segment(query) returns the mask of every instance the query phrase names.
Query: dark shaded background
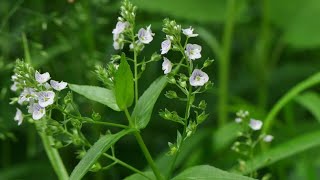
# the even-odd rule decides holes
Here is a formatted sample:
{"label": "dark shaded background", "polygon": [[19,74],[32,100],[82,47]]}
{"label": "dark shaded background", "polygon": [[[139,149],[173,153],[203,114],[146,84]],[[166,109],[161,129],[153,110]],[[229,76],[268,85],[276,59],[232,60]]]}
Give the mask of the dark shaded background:
{"label": "dark shaded background", "polygon": [[[112,31],[119,15],[120,1],[110,0],[75,1],[13,0],[0,0],[0,139],[0,172],[0,179],[56,179],[33,125],[25,122],[19,128],[14,121],[15,107],[7,104],[14,95],[10,90],[12,70],[15,60],[24,57],[21,36],[25,33],[29,43],[31,54],[35,68],[50,72],[53,79],[79,84],[101,85],[93,74],[95,65],[107,63],[111,55],[117,53],[112,46]],[[320,0],[237,0],[236,21],[232,40],[229,79],[229,100],[228,104],[229,122],[233,121],[235,112],[241,109],[248,109],[253,117],[262,120],[276,101],[295,85],[320,69]],[[145,48],[144,54],[147,58],[155,51],[160,52],[160,44],[165,36],[161,31],[163,17],[173,18],[185,28],[191,25],[195,28],[195,32],[201,34],[192,42],[201,44],[203,48],[202,53],[203,59],[210,57],[216,60],[212,66],[206,70],[215,85],[213,89],[201,96],[208,102],[209,118],[198,131],[200,138],[196,137],[196,145],[191,148],[189,153],[179,167],[183,169],[190,166],[200,164],[210,164],[216,167],[227,170],[237,163],[235,154],[231,151],[229,143],[221,147],[217,146],[217,140],[225,138],[229,133],[217,137],[215,132],[221,127],[217,122],[219,75],[219,55],[226,17],[226,0],[161,0],[157,1],[135,0],[134,3],[138,6],[137,23],[139,28],[151,24],[156,35],[153,42]],[[320,118],[306,109],[302,102],[297,100],[288,104],[281,113],[272,131],[275,137],[273,145],[284,142],[293,137],[319,128]],[[319,148],[314,148],[296,156],[278,162],[262,170],[261,174],[270,172],[274,179],[320,179],[320,163]],[[159,118],[158,110],[166,108],[183,112],[183,108],[177,109],[179,102],[168,100],[162,95],[156,104],[150,125],[141,133],[154,157],[167,151],[167,142],[175,139],[177,125]],[[133,137],[126,137],[117,143],[116,150],[119,158],[141,169],[145,168],[146,162]],[[116,113],[102,105],[87,100],[76,94],[75,99],[84,115],[90,116],[93,111],[100,113],[104,119],[125,123],[122,114]],[[121,179],[132,172],[117,165],[110,170],[97,173],[88,173],[85,179]],[[147,88],[152,81],[162,74],[161,61],[147,66],[146,75],[140,79],[140,92]],[[73,146],[60,151],[70,173],[78,161]],[[85,126],[84,131],[88,138],[93,142],[108,129],[92,126]],[[313,94],[314,106],[320,111],[319,85],[307,92]],[[175,54],[168,56],[170,60],[175,60]]]}

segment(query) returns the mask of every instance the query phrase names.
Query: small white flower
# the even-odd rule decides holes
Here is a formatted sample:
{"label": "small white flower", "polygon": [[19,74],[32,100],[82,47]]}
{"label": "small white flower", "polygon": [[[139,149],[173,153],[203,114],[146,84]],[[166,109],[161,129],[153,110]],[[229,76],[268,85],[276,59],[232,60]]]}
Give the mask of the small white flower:
{"label": "small white flower", "polygon": [[67,84],[68,83],[61,81],[59,84],[59,82],[54,80],[50,80],[51,87],[56,90],[59,91],[60,91],[66,88]]}
{"label": "small white flower", "polygon": [[116,27],[117,28],[113,29],[112,33],[115,34],[120,34],[124,32],[125,30],[129,25],[129,23],[128,22],[124,22],[118,21],[116,25]]}
{"label": "small white flower", "polygon": [[37,95],[34,89],[32,88],[24,88],[23,92],[20,95],[18,99],[18,103],[21,104],[25,102],[28,102],[33,99],[37,98]]}
{"label": "small white flower", "polygon": [[208,82],[209,78],[207,74],[199,69],[194,69],[194,70],[190,78],[189,79],[190,85],[193,86],[202,86],[206,83]]}
{"label": "small white flower", "polygon": [[264,142],[271,142],[274,138],[274,136],[270,135],[266,135],[263,139]]}
{"label": "small white flower", "polygon": [[40,83],[41,84],[46,82],[51,78],[49,73],[48,72],[41,74],[37,71],[35,73],[35,77],[36,81]]}
{"label": "small white flower", "polygon": [[54,103],[54,101],[55,93],[52,91],[42,91],[38,93],[38,102],[41,107],[46,107]]}
{"label": "small white flower", "polygon": [[14,81],[16,81],[18,78],[16,74],[15,74],[11,76],[11,80]]}
{"label": "small white flower", "polygon": [[138,32],[138,37],[139,41],[143,43],[144,44],[149,44],[153,39],[154,33],[152,33],[151,29],[151,25],[150,25],[146,28],[148,29],[141,28]]}
{"label": "small white flower", "polygon": [[11,85],[10,90],[15,92],[16,90],[17,92],[18,86],[17,88],[18,83],[16,82],[15,82]]}
{"label": "small white flower", "polygon": [[165,40],[161,43],[161,54],[166,54],[171,48],[171,42],[169,38]]}
{"label": "small white flower", "polygon": [[33,104],[32,107],[32,117],[34,120],[38,120],[42,118],[45,114],[45,108],[40,106],[39,104]]}
{"label": "small white flower", "polygon": [[259,120],[251,119],[250,120],[249,125],[251,129],[253,129],[255,131],[260,130],[262,128],[263,122]]}
{"label": "small white flower", "polygon": [[123,49],[124,45],[123,39],[124,41],[124,36],[121,34],[114,34],[113,37],[114,43],[113,41],[113,46],[115,50]]}
{"label": "small white flower", "polygon": [[182,29],[183,34],[184,34],[188,37],[196,37],[199,35],[197,34],[193,34],[194,29],[190,26],[190,27],[186,29]]}
{"label": "small white flower", "polygon": [[162,64],[162,70],[164,70],[164,74],[167,74],[171,72],[172,68],[172,64],[170,60],[169,60],[165,57],[163,58],[164,60]]}
{"label": "small white flower", "polygon": [[189,59],[193,60],[201,58],[201,53],[202,47],[200,45],[194,44],[187,44],[186,48],[185,53],[188,57]]}
{"label": "small white flower", "polygon": [[241,123],[242,122],[242,118],[236,118],[235,121],[237,123]]}
{"label": "small white flower", "polygon": [[18,125],[22,125],[21,124],[23,120],[23,115],[20,109],[16,108],[16,110],[17,110],[15,115],[14,120],[18,122]]}

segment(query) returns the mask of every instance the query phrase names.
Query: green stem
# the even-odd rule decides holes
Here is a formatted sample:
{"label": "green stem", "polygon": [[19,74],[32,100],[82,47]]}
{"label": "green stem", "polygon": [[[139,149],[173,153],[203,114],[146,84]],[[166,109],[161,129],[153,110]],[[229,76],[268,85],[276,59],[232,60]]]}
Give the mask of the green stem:
{"label": "green stem", "polygon": [[259,41],[257,45],[257,53],[258,57],[253,59],[253,61],[259,60],[259,66],[257,74],[259,78],[258,81],[258,104],[261,109],[265,109],[267,104],[268,94],[268,89],[267,91],[268,86],[267,82],[267,78],[269,67],[267,63],[270,61],[266,61],[270,59],[267,54],[269,49],[270,34],[269,15],[269,9],[268,0],[263,0],[262,3],[262,17],[260,34]]}
{"label": "green stem", "polygon": [[98,124],[108,126],[110,126],[122,128],[126,129],[129,128],[128,126],[115,123],[104,122],[98,121],[86,121],[83,123]]}
{"label": "green stem", "polygon": [[60,180],[65,180],[69,179],[69,176],[66,170],[61,158],[57,149],[52,147],[53,142],[53,138],[50,136],[48,136],[44,133],[43,132],[39,132],[39,134],[41,138],[43,144],[48,157],[55,172],[59,179]]}
{"label": "green stem", "polygon": [[25,33],[22,33],[22,40],[24,52],[25,60],[27,63],[31,65],[32,64],[31,59],[29,48],[27,39]]}
{"label": "green stem", "polygon": [[228,6],[226,23],[224,31],[223,44],[223,50],[221,55],[221,59],[219,65],[219,82],[220,84],[218,93],[219,95],[218,115],[219,125],[220,126],[226,123],[228,111],[227,103],[228,101],[228,86],[229,74],[229,70],[230,52],[232,39],[236,8],[236,0],[229,0],[228,2]]}
{"label": "green stem", "polygon": [[119,159],[108,154],[104,153],[103,155],[108,158],[114,161],[114,162],[119,164],[128,169],[132,170],[132,171],[141,175],[147,178],[147,179],[151,179],[143,173],[143,172],[128,164],[124,162]]}
{"label": "green stem", "polygon": [[134,71],[135,87],[135,104],[137,104],[139,96],[138,89],[138,68],[137,57],[137,53],[134,49]]}
{"label": "green stem", "polygon": [[[148,163],[152,170],[153,170],[154,174],[158,180],[162,180],[163,178],[160,172],[154,162],[151,155],[142,138],[139,132],[137,131],[133,132],[133,133],[141,149]],[[127,109],[124,110],[124,111],[129,122],[130,127],[134,127],[131,117]]]}

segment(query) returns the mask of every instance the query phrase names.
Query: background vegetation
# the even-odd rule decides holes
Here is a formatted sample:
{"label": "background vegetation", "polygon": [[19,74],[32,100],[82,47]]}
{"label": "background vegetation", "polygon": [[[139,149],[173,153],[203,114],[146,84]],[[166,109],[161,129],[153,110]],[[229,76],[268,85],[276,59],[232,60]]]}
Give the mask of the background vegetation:
{"label": "background vegetation", "polygon": [[[252,117],[263,120],[272,119],[268,130],[275,137],[268,155],[258,155],[254,162],[261,175],[271,173],[273,179],[320,179],[320,132],[319,128],[320,118],[319,74],[320,66],[320,0],[196,0],[161,0],[157,1],[133,0],[138,7],[137,22],[143,26],[152,24],[152,30],[156,33],[155,40],[144,50],[147,56],[155,51],[159,52],[164,35],[161,31],[162,19],[168,17],[175,19],[186,28],[191,25],[195,28],[195,32],[200,34],[203,57],[212,57],[216,60],[207,72],[215,84],[213,89],[204,95],[210,109],[210,117],[184,149],[178,161],[179,169],[201,164],[209,164],[221,169],[228,170],[237,165],[237,155],[229,149],[236,136],[236,127],[234,123],[235,112],[241,109],[249,110]],[[23,50],[23,41],[28,43],[35,68],[50,72],[53,78],[76,84],[100,85],[93,72],[95,65],[108,63],[111,55],[116,53],[112,46],[112,30],[116,24],[119,11],[120,1],[112,0],[73,1],[15,0],[0,0],[0,162],[0,179],[56,179],[33,125],[27,122],[18,127],[14,121],[15,107],[8,105],[13,94],[10,90],[12,70],[15,60],[27,56]],[[166,153],[168,149],[167,142],[175,139],[177,126],[160,118],[157,111],[166,107],[173,109],[179,106],[173,101],[161,96],[156,105],[149,127],[144,130],[142,134],[153,156]],[[126,137],[117,143],[118,157],[141,169],[145,168],[146,162],[137,145],[132,137]],[[101,104],[91,102],[76,94],[75,99],[82,113],[91,116],[93,111],[101,114],[102,119],[125,122],[120,114],[113,112]],[[121,179],[131,174],[127,169],[117,166],[110,170],[96,173],[89,173],[85,178],[106,179]],[[139,92],[143,92],[155,78],[162,74],[160,62],[148,65],[144,77],[140,80],[141,84]],[[69,173],[78,162],[72,146],[60,150]],[[93,142],[108,129],[89,126],[84,128]],[[294,86],[315,74],[312,79],[290,91]],[[286,97],[273,109],[282,96]],[[164,162],[158,156],[158,163]]]}

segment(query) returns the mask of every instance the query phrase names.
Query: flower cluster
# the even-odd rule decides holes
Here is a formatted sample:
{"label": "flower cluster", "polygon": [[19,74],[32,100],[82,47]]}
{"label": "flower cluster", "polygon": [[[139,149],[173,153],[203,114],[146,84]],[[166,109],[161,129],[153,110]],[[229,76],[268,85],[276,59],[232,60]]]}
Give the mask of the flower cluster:
{"label": "flower cluster", "polygon": [[[136,6],[132,5],[129,1],[126,0],[122,2],[122,3],[120,15],[122,16],[118,17],[118,21],[115,28],[114,28],[112,32],[113,36],[113,46],[115,50],[118,50],[123,49],[125,42],[130,43],[129,48],[130,46],[130,49],[138,52],[142,51],[144,47],[144,44],[149,44],[153,39],[154,34],[151,29],[151,25],[150,25],[145,28],[140,28],[136,36],[134,30],[136,10]],[[135,40],[137,36],[138,40]]]}
{"label": "flower cluster", "polygon": [[248,111],[241,110],[236,113],[237,117],[235,118],[235,122],[240,125],[238,134],[238,138],[236,142],[232,145],[232,150],[238,153],[242,156],[238,161],[239,161],[239,165],[240,171],[241,171],[245,172],[247,167],[247,161],[250,161],[253,156],[253,154],[257,144],[261,141],[267,142],[268,143],[272,141],[274,137],[272,135],[258,134],[260,135],[255,134],[262,128],[263,124],[264,123],[260,120],[250,118],[249,113]]}
{"label": "flower cluster", "polygon": [[[53,104],[55,100],[55,91],[61,91],[67,87],[67,83],[62,81],[60,82],[54,80],[50,80],[51,78],[49,73],[47,72],[41,74],[40,72],[36,71],[29,65],[23,62],[18,60],[16,66],[14,70],[15,74],[12,77],[13,85],[11,86],[11,90],[16,91],[20,91],[21,92],[18,98],[14,99],[18,104],[23,105],[27,105],[27,110],[32,116],[33,120],[38,120],[45,116],[46,112],[46,108]],[[23,114],[21,110],[17,108],[17,111],[14,120],[18,122],[18,125],[21,125],[23,118]]]}
{"label": "flower cluster", "polygon": [[[185,116],[181,117],[176,111],[170,111],[167,109],[160,111],[160,115],[163,119],[176,122],[184,126],[184,129],[183,133],[177,132],[177,138],[176,143],[168,143],[170,149],[169,154],[174,154],[179,151],[179,147],[181,147],[182,143],[196,131],[198,125],[202,123],[208,116],[205,111],[206,109],[206,103],[204,100],[200,101],[199,105],[194,105],[196,93],[197,94],[201,93],[210,88],[212,84],[209,80],[209,76],[202,70],[209,66],[213,60],[207,60],[202,64],[202,68],[197,68],[201,61],[195,61],[202,57],[201,55],[202,47],[197,44],[193,44],[188,42],[190,38],[198,37],[198,34],[194,33],[194,29],[191,27],[184,29],[174,21],[170,21],[169,19],[165,19],[162,31],[166,34],[161,46],[160,52],[163,57],[162,69],[167,78],[168,82],[177,86],[181,91],[185,98],[180,95],[176,92],[172,90],[166,92],[165,96],[170,99],[176,99],[182,101],[187,102]],[[182,57],[180,61],[176,63],[171,61],[167,57],[163,56],[167,54],[171,51],[175,51],[180,52]],[[178,72],[181,68],[186,68],[186,71],[182,71]],[[180,41],[184,40],[184,42]]]}

